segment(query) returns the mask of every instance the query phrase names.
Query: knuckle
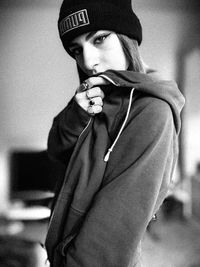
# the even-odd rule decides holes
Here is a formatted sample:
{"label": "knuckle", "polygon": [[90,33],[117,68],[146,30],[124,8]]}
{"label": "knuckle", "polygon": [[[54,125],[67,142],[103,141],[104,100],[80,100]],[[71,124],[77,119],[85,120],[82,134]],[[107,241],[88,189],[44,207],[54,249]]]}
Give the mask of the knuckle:
{"label": "knuckle", "polygon": [[102,107],[100,105],[96,105],[95,108],[95,113],[100,113],[102,111]]}
{"label": "knuckle", "polygon": [[103,102],[101,97],[97,97],[97,101],[96,99],[97,103],[99,103],[101,106]]}
{"label": "knuckle", "polygon": [[97,91],[98,95],[101,95],[101,91],[103,91],[99,88],[101,87],[97,87]]}
{"label": "knuckle", "polygon": [[96,97],[98,94],[98,87],[94,87],[90,89],[87,91],[87,96],[92,97]]}
{"label": "knuckle", "polygon": [[79,101],[81,98],[81,93],[77,93],[75,96],[75,100]]}
{"label": "knuckle", "polygon": [[102,112],[102,106],[98,106],[98,111],[101,112]]}
{"label": "knuckle", "polygon": [[104,92],[101,90],[101,98],[103,99],[105,96]]}

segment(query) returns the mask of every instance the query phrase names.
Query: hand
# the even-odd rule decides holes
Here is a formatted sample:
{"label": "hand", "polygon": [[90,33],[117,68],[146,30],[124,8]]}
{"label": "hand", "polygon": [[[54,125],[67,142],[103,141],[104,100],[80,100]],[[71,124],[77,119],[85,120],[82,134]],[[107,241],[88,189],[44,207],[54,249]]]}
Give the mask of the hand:
{"label": "hand", "polygon": [[91,115],[94,115],[101,112],[102,110],[103,105],[104,93],[99,86],[101,85],[105,85],[109,83],[108,81],[101,77],[90,77],[81,84],[78,88],[75,95],[75,101],[86,111]]}

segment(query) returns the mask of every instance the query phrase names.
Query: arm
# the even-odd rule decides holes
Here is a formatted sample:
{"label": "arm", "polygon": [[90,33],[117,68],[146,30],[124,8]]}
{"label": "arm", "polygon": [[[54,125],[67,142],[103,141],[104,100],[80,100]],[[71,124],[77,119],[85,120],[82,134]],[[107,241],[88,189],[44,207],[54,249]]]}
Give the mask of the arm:
{"label": "arm", "polygon": [[108,267],[113,266],[117,267],[136,266],[137,250],[147,226],[157,208],[161,203],[165,195],[169,183],[174,159],[173,150],[174,123],[170,107],[164,101],[151,98],[151,102],[141,110],[136,110],[135,114],[132,114],[133,121],[129,122],[124,132],[115,148],[109,162],[110,167],[105,178],[103,187],[98,193],[95,198],[91,208],[88,213],[78,235],[67,251],[66,259],[67,265],[75,267],[80,266],[84,267],[89,266],[95,267],[100,266]]}
{"label": "arm", "polygon": [[[88,86],[88,90],[83,90],[82,85],[79,86],[74,97],[71,100],[65,109],[58,114],[54,119],[52,127],[49,134],[48,141],[48,152],[51,157],[58,160],[62,161],[66,165],[71,155],[78,138],[81,133],[87,125],[92,115],[100,113],[102,109],[104,94],[98,85],[105,85],[109,83],[101,77],[91,77],[85,81]],[[91,106],[90,104],[91,100],[94,104]],[[90,107],[90,109],[87,108]]]}
{"label": "arm", "polygon": [[79,136],[83,130],[86,126],[90,119],[90,115],[76,103],[73,97],[69,103],[66,108],[61,111],[54,119],[53,124],[50,130],[48,140],[48,152],[50,156],[55,159],[59,160],[65,164],[69,159]]}

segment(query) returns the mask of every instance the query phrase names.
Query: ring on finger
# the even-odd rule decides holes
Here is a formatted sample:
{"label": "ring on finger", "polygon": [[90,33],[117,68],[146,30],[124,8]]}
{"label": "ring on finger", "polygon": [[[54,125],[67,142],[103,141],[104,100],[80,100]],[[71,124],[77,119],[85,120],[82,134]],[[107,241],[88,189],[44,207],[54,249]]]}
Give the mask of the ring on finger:
{"label": "ring on finger", "polygon": [[91,99],[89,101],[89,105],[92,106],[95,104],[95,101]]}
{"label": "ring on finger", "polygon": [[82,92],[88,90],[89,88],[89,84],[85,81],[80,85],[81,89]]}

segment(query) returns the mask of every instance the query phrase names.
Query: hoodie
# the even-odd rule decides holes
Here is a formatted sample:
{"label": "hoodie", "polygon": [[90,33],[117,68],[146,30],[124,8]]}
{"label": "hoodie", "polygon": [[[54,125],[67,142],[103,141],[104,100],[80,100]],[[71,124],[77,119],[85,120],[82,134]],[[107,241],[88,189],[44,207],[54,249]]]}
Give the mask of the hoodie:
{"label": "hoodie", "polygon": [[138,266],[140,259],[140,244],[149,223],[166,197],[178,155],[178,136],[181,126],[180,113],[185,100],[174,82],[156,79],[146,74],[137,73],[130,71],[116,71],[110,70],[98,75],[110,81],[110,86],[101,86],[105,94],[103,111],[92,117],[85,111],[72,99],[66,108],[56,116],[49,134],[48,145],[48,151],[50,156],[60,160],[66,167],[65,175],[55,201],[46,239],[46,245],[48,256],[52,267],[62,266],[69,267],[129,267]]}

